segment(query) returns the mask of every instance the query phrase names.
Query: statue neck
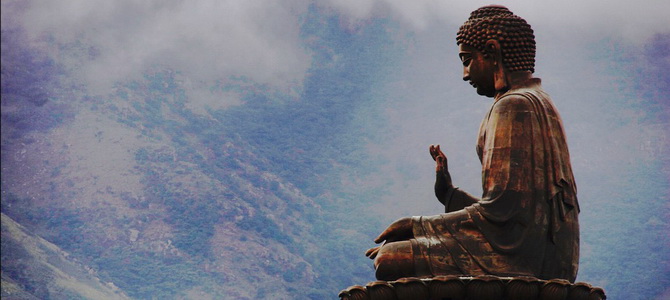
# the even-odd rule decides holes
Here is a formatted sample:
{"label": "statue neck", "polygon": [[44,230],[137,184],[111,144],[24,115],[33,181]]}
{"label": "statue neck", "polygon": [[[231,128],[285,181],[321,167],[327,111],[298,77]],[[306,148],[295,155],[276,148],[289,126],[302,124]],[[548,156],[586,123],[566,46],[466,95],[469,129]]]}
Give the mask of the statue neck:
{"label": "statue neck", "polygon": [[517,89],[530,85],[532,81],[537,81],[540,79],[533,78],[531,71],[518,71],[514,72],[510,72],[505,75],[507,83],[507,87],[504,89],[496,91],[496,95],[495,95],[494,99],[497,100],[504,94],[510,90]]}

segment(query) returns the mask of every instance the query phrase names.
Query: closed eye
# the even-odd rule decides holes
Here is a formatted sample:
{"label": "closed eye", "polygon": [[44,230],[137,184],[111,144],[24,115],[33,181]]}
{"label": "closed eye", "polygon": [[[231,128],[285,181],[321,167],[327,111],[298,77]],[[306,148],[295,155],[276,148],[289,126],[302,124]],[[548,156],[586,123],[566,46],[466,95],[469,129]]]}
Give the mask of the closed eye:
{"label": "closed eye", "polygon": [[458,54],[464,66],[468,66],[470,63],[472,59],[471,53],[463,52]]}

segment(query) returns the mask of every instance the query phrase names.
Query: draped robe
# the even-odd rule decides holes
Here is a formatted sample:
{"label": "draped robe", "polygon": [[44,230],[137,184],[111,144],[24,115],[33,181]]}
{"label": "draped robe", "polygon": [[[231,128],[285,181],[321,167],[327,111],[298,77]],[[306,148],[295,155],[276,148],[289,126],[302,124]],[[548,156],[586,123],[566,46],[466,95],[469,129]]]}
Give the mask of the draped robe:
{"label": "draped robe", "polygon": [[519,88],[512,89],[496,99],[480,127],[477,152],[482,164],[482,176],[483,196],[478,199],[456,188],[451,188],[444,202],[446,213],[434,216],[413,217],[413,229],[414,237],[411,241],[417,274],[430,276],[452,274],[478,275],[489,274],[501,276],[534,276],[542,279],[561,278],[574,282],[577,273],[579,250],[578,202],[576,195],[577,191],[570,164],[569,154],[561,119],[550,98],[541,88],[539,79],[533,77]]}

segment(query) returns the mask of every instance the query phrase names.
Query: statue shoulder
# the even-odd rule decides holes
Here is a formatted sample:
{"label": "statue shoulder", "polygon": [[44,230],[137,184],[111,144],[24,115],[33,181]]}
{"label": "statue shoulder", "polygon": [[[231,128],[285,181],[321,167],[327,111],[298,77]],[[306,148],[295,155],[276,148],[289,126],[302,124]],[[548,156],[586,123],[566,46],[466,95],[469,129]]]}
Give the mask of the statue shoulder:
{"label": "statue shoulder", "polygon": [[501,96],[494,104],[493,111],[494,113],[511,112],[524,112],[533,111],[533,104],[530,98],[522,93],[514,92],[511,93],[507,93]]}

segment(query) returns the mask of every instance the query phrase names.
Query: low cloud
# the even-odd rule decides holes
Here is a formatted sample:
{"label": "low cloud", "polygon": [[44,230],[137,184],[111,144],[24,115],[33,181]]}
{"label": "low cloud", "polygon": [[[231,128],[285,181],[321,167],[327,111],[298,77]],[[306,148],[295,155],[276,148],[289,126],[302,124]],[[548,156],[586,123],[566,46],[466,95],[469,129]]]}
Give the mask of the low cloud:
{"label": "low cloud", "polygon": [[[633,1],[607,1],[603,0],[589,1],[567,0],[569,1],[541,2],[530,0],[520,0],[516,1],[500,1],[500,4],[505,5],[516,14],[528,20],[531,25],[540,27],[553,28],[577,38],[584,36],[589,37],[606,35],[636,44],[644,43],[657,34],[670,32],[670,25],[667,21],[667,13],[670,9],[670,2],[663,0],[652,0],[641,3]],[[373,17],[380,12],[388,12],[402,22],[409,24],[416,30],[423,30],[436,22],[460,25],[466,20],[470,12],[479,7],[491,4],[490,0],[461,1],[427,0],[406,1],[402,0],[367,0],[351,1],[331,0],[328,5],[349,17],[351,22],[354,22]]]}
{"label": "low cloud", "polygon": [[3,23],[7,17],[25,30],[34,46],[47,51],[67,67],[74,69],[93,87],[107,88],[117,81],[140,76],[147,68],[160,67],[174,69],[199,81],[224,80],[232,76],[246,78],[255,82],[286,90],[301,83],[312,60],[309,52],[301,46],[299,16],[307,10],[307,3],[303,1],[136,1],[129,0],[111,1],[98,1],[76,0],[61,2],[35,0],[30,2],[2,1]]}
{"label": "low cloud", "polygon": [[[62,2],[35,0],[25,1],[9,0],[2,2],[3,27],[12,21],[25,30],[35,46],[47,51],[62,64],[74,70],[94,89],[103,91],[117,81],[138,77],[148,68],[159,67],[177,70],[196,81],[210,82],[236,77],[288,91],[300,87],[313,58],[300,37],[300,16],[306,13],[311,2],[307,0],[279,1],[176,1],[135,1],[131,0],[103,1],[74,0]],[[552,31],[552,35],[566,41],[573,39],[582,41],[605,36],[635,44],[643,44],[656,34],[670,32],[665,13],[670,10],[670,2],[662,0],[650,0],[641,5],[632,1],[574,1],[549,3],[521,0],[501,3],[523,17],[542,32]],[[391,16],[412,30],[422,31],[435,26],[461,24],[472,10],[490,3],[486,1],[465,1],[461,2],[432,0],[405,1],[401,0],[332,0],[315,4],[337,11],[352,24],[376,17]]]}

